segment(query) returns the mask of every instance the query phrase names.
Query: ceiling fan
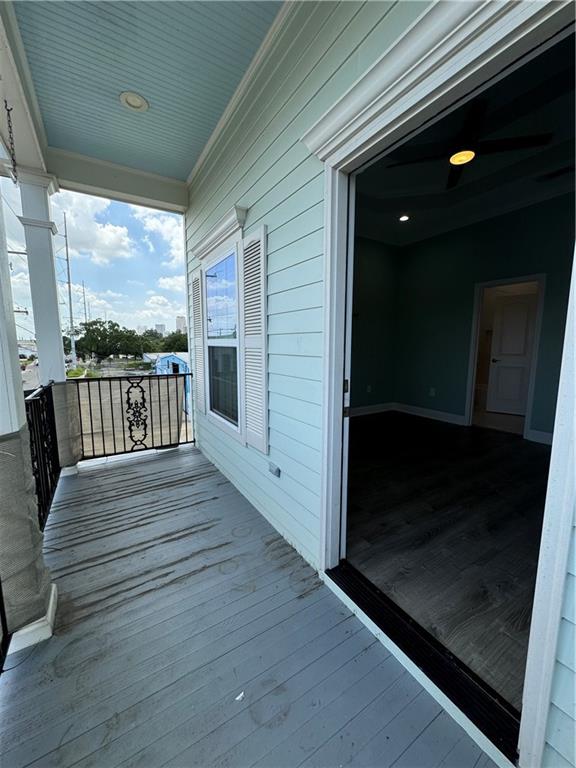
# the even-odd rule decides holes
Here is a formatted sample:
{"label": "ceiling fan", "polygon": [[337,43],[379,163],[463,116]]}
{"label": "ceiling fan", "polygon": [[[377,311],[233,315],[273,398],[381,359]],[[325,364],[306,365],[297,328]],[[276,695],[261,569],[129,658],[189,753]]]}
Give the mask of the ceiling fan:
{"label": "ceiling fan", "polygon": [[483,139],[482,134],[489,103],[484,99],[476,99],[471,103],[464,120],[462,128],[450,143],[438,142],[418,146],[418,155],[389,164],[388,168],[405,166],[441,160],[449,161],[449,171],[445,189],[449,190],[457,186],[464,172],[464,166],[477,156],[541,147],[549,143],[553,137],[552,133],[536,134],[497,139]]}

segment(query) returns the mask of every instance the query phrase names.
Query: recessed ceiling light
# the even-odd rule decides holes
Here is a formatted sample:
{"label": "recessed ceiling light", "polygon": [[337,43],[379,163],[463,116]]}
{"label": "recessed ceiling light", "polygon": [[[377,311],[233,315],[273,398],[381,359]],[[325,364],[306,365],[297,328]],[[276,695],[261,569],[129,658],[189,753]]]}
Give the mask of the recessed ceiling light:
{"label": "recessed ceiling light", "polygon": [[452,155],[449,159],[449,162],[453,165],[457,166],[466,164],[472,161],[475,157],[476,153],[472,150],[461,150]]}
{"label": "recessed ceiling light", "polygon": [[399,221],[401,222],[405,222],[409,220],[410,218],[408,215],[404,214],[399,217]]}
{"label": "recessed ceiling light", "polygon": [[148,110],[149,106],[149,102],[144,97],[137,93],[128,91],[120,93],[120,101],[124,106],[133,111],[142,112]]}

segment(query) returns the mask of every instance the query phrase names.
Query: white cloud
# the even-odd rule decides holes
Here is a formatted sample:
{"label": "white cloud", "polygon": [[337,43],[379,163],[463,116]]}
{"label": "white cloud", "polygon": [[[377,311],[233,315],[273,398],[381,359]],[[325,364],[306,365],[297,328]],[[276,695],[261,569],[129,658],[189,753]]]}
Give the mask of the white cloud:
{"label": "white cloud", "polygon": [[161,276],[158,281],[158,286],[162,289],[173,292],[182,293],[185,291],[185,275],[177,275],[175,276]]}
{"label": "white cloud", "polygon": [[[70,252],[72,256],[87,256],[94,264],[104,266],[117,259],[128,259],[136,256],[136,245],[130,237],[128,230],[125,226],[98,222],[96,217],[106,211],[112,203],[108,200],[68,191],[63,191],[51,197],[52,217],[58,227],[60,235],[64,232],[63,224],[64,212],[66,212]],[[63,238],[56,238],[56,248],[60,248],[59,242]]]}
{"label": "white cloud", "polygon": [[149,307],[165,307],[170,306],[170,303],[166,297],[159,295],[151,295],[146,301],[146,305]]}
{"label": "white cloud", "polygon": [[175,269],[184,265],[184,242],[183,217],[176,214],[162,212],[131,205],[132,215],[141,223],[147,232],[156,234],[164,240],[169,249],[168,260],[162,264]]}
{"label": "white cloud", "polygon": [[[178,215],[129,206],[130,213],[144,228],[145,234],[138,236],[132,234],[132,223],[128,220],[128,226],[120,226],[107,222],[111,201],[78,193],[64,191],[51,197],[52,217],[62,235],[63,231],[63,214],[66,210],[71,256],[100,266],[112,264],[119,260],[134,258],[154,258],[154,251],[164,254],[169,266],[182,272],[184,260],[183,219]],[[90,280],[86,281],[85,292],[87,312],[91,319],[108,319],[130,328],[142,325],[153,328],[156,323],[164,323],[169,331],[174,328],[176,315],[186,315],[184,296],[186,286],[184,274],[167,274],[159,278],[157,270],[148,277],[141,271],[139,279],[128,279],[122,284],[114,280],[112,268],[109,279],[94,279],[94,284],[103,286],[97,290],[90,287]],[[20,191],[6,179],[0,179],[7,238],[10,250],[25,251],[24,230],[17,217],[21,212]],[[26,256],[14,254],[10,256],[12,289],[15,306],[28,308],[30,315],[16,315],[17,322],[32,329],[34,325]],[[69,324],[69,312],[62,236],[55,236],[54,245],[59,257],[56,262],[62,329],[67,332]],[[84,294],[80,278],[85,267],[77,263],[72,273],[78,282],[72,284],[74,321],[76,326],[84,321]],[[162,290],[168,292],[168,297],[161,295]]]}

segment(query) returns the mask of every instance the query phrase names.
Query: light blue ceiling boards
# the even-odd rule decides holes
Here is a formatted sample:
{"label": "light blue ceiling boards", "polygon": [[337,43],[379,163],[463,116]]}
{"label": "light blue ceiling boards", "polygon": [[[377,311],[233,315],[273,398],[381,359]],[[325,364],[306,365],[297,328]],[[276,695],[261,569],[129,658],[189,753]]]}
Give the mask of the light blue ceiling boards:
{"label": "light blue ceiling boards", "polygon": [[[173,178],[186,179],[260,45],[281,5],[275,2],[14,2],[14,6],[49,146]],[[129,111],[118,99],[122,91],[137,91],[151,106],[146,112]]]}

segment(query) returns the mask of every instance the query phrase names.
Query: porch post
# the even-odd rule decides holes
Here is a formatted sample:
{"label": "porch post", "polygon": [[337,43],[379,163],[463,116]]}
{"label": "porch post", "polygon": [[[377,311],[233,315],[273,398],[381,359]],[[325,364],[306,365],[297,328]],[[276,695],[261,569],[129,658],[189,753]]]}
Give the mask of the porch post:
{"label": "porch post", "polygon": [[20,185],[23,216],[19,217],[24,227],[38,356],[40,383],[44,385],[51,381],[65,381],[66,378],[55,264],[53,237],[57,232],[56,226],[51,219],[49,196],[57,189],[53,177],[29,174],[21,174]]}
{"label": "porch post", "polygon": [[55,606],[55,588],[51,585],[49,572],[44,563],[42,551],[42,537],[39,526],[22,383],[19,365],[17,339],[2,207],[0,204],[0,487],[2,491],[2,501],[0,505],[0,574],[9,633],[24,629],[16,634],[10,650],[45,639],[51,635],[51,624],[46,618]]}

